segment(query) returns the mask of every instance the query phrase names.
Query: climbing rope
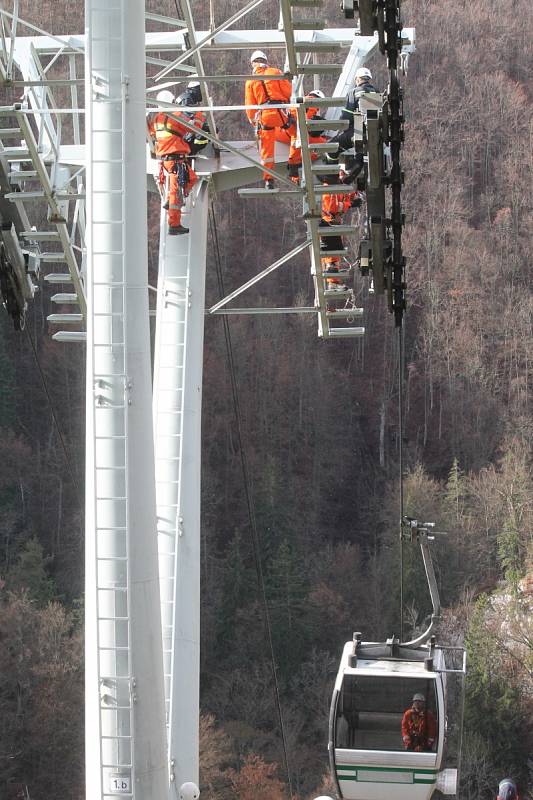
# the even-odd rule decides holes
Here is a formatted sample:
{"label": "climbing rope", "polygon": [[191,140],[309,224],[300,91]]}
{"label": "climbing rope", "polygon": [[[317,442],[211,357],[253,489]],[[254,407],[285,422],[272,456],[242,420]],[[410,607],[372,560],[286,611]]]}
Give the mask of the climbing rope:
{"label": "climbing rope", "polygon": [[399,495],[400,517],[399,523],[400,563],[400,612],[399,616],[400,632],[400,642],[403,642],[403,619],[404,597],[404,541],[402,524],[404,516],[403,461],[403,427],[404,405],[403,401],[404,383],[404,330],[402,324],[397,328],[398,332],[398,417],[399,439]]}

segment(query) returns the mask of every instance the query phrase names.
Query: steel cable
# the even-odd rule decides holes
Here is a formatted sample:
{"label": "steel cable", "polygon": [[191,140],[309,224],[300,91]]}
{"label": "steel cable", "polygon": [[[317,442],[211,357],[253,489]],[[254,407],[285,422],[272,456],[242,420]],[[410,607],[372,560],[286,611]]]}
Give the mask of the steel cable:
{"label": "steel cable", "polygon": [[51,411],[52,417],[60,442],[70,476],[74,486],[80,510],[83,515],[84,504],[82,499],[83,495],[75,473],[59,423],[52,398],[48,388],[46,377],[40,363],[34,339],[29,330],[28,325],[26,325],[25,330],[31,345],[32,351],[44,391],[48,400]]}
{"label": "steel cable", "polygon": [[[250,484],[249,473],[243,440],[242,429],[242,420],[229,322],[227,316],[221,314],[223,322],[226,351],[230,375],[232,395],[237,431],[237,436],[251,536],[256,571],[263,609],[264,621],[269,647],[276,705],[281,735],[284,761],[290,797],[292,800],[293,794],[289,763],[287,742],[281,704],[280,693],[272,634],[272,627],[268,605],[263,571],[260,553],[260,544],[254,504]],[[219,293],[222,298],[225,294],[221,264],[220,250],[215,216],[211,206],[209,213],[209,218],[211,235],[214,246],[216,269]]]}

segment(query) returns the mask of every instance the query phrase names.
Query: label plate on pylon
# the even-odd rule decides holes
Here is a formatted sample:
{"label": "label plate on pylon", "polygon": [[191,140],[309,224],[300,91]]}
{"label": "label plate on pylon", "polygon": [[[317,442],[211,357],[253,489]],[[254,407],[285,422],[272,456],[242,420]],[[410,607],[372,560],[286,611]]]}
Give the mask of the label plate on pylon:
{"label": "label plate on pylon", "polygon": [[109,775],[109,792],[115,794],[131,794],[131,778],[130,774],[113,773]]}

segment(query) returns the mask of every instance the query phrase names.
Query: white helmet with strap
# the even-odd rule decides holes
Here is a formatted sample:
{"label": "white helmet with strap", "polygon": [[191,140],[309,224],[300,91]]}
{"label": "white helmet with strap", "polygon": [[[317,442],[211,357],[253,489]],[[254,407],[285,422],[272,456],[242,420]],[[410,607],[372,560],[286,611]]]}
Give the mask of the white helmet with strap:
{"label": "white helmet with strap", "polygon": [[257,50],[252,53],[250,60],[252,64],[256,61],[262,61],[268,64],[268,59],[265,53],[259,50]]}
{"label": "white helmet with strap", "polygon": [[372,75],[371,71],[367,68],[365,67],[362,67],[358,68],[355,74],[355,78],[361,78],[365,77],[369,79],[372,79]]}
{"label": "white helmet with strap", "polygon": [[321,90],[317,89],[313,90],[308,93],[308,97],[314,97],[322,99],[325,99],[325,95]]}

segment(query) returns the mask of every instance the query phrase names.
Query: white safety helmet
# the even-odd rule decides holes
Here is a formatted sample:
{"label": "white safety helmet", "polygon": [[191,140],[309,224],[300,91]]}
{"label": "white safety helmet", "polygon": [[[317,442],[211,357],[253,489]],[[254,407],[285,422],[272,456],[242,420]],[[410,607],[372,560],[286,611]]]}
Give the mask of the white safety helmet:
{"label": "white safety helmet", "polygon": [[158,93],[156,98],[158,102],[169,103],[174,103],[174,97],[172,93],[168,90],[163,90]]}
{"label": "white safety helmet", "polygon": [[425,702],[425,696],[421,693],[415,693],[413,697],[413,702],[418,701],[426,703]]}
{"label": "white safety helmet", "polygon": [[308,95],[310,97],[316,97],[321,99],[325,99],[325,95],[321,90],[317,89],[309,92]]}
{"label": "white safety helmet", "polygon": [[355,79],[365,77],[369,79],[372,79],[372,75],[370,70],[369,69],[365,67],[360,67],[362,68],[358,68],[355,74]]}
{"label": "white safety helmet", "polygon": [[188,89],[198,87],[200,86],[200,82],[196,81],[190,81],[187,85],[187,87]]}
{"label": "white safety helmet", "polygon": [[191,782],[186,782],[181,785],[179,792],[179,796],[180,800],[197,800],[200,796],[200,792],[199,788],[195,783]]}
{"label": "white safety helmet", "polygon": [[256,61],[263,61],[268,64],[268,59],[265,53],[259,50],[257,50],[252,53],[250,60],[252,64]]}

